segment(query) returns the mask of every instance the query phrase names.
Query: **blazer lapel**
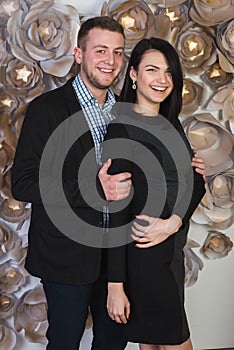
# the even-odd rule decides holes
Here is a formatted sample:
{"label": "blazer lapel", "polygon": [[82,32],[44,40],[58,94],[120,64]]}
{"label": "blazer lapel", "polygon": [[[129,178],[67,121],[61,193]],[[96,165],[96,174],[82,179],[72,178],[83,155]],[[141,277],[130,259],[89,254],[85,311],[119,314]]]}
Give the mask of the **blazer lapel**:
{"label": "blazer lapel", "polygon": [[85,116],[84,116],[80,105],[73,88],[72,86],[72,82],[75,78],[73,76],[64,86],[64,93],[66,98],[68,111],[70,116],[76,114],[77,114],[77,118],[79,118],[79,123],[80,129],[85,130],[87,130],[87,133],[81,137],[80,138],[80,143],[82,147],[85,154],[94,147],[94,144],[92,136],[87,122]]}

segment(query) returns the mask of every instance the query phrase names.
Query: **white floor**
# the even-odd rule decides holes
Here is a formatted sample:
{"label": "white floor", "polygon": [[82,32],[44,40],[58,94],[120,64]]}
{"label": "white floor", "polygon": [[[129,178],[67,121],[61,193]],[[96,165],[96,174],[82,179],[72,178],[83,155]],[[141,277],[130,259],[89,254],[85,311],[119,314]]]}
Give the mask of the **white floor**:
{"label": "white floor", "polygon": [[[38,344],[32,343],[30,343],[25,341],[23,336],[18,339],[16,346],[13,350],[45,350],[45,346],[41,344],[37,343]],[[86,330],[81,342],[80,349],[78,350],[90,350],[90,346],[92,337],[92,331],[90,330]],[[126,348],[125,350],[138,350],[138,346],[137,344],[129,343]]]}

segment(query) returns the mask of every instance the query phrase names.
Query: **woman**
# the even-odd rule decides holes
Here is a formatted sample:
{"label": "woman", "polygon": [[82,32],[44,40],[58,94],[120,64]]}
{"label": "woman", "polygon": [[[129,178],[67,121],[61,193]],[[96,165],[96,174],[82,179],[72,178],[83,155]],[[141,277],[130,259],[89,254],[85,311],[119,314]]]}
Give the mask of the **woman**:
{"label": "woman", "polygon": [[[126,76],[120,98],[121,102],[130,102],[135,105],[124,108],[124,114],[128,115],[130,122],[125,121],[125,125],[110,124],[107,135],[109,139],[115,138],[128,139],[134,142],[125,147],[128,154],[126,158],[133,160],[128,169],[132,174],[134,193],[132,200],[125,211],[110,215],[110,220],[112,227],[116,227],[119,219],[123,225],[127,219],[120,216],[130,216],[130,221],[135,214],[137,219],[131,224],[132,236],[133,241],[122,247],[110,249],[109,260],[109,278],[107,307],[110,317],[118,323],[125,323],[126,336],[128,341],[139,343],[141,350],[175,349],[190,350],[192,346],[184,306],[184,263],[183,248],[186,242],[190,218],[205,192],[202,176],[194,171],[192,181],[188,174],[191,168],[192,151],[185,136],[181,125],[178,119],[182,103],[182,96],[183,76],[178,56],[174,48],[166,41],[156,38],[141,40],[133,50],[130,58]],[[159,178],[149,170],[145,177],[137,162],[148,157],[148,150],[157,160],[156,173],[163,169],[164,175]],[[123,160],[113,160],[111,173],[122,171],[126,165]],[[105,159],[114,158],[110,148],[104,148],[103,154]],[[189,154],[189,158],[180,153],[179,145],[181,141]],[[154,192],[154,200],[147,201],[147,192],[151,199]],[[171,148],[171,140],[175,137],[176,141]],[[165,199],[163,205],[157,198]],[[131,121],[138,121],[135,127]],[[181,135],[176,139],[175,133]]]}

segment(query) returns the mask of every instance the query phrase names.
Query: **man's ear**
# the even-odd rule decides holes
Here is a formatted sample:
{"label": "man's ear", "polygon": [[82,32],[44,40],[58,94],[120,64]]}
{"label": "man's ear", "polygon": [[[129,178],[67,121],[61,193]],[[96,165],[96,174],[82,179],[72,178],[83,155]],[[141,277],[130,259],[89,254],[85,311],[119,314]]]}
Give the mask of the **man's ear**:
{"label": "man's ear", "polygon": [[129,75],[132,80],[136,81],[137,75],[137,74],[133,67],[131,66],[130,70]]}
{"label": "man's ear", "polygon": [[77,64],[81,64],[82,62],[82,51],[79,47],[75,47],[74,50],[74,54],[75,60]]}

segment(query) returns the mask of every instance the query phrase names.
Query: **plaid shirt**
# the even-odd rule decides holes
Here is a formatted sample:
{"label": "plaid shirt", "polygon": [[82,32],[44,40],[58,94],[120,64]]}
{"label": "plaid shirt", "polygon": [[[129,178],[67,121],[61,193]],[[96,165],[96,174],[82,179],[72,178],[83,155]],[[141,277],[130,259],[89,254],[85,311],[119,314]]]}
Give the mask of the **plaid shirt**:
{"label": "plaid shirt", "polygon": [[107,99],[102,109],[96,99],[91,93],[83,82],[79,75],[77,75],[72,84],[75,91],[83,112],[90,129],[93,139],[95,147],[96,158],[98,165],[102,166],[101,159],[101,148],[100,144],[104,139],[107,129],[108,124],[115,118],[110,112],[112,108],[115,103],[115,97],[113,93],[110,89],[108,90]]}
{"label": "plaid shirt", "polygon": [[[112,108],[116,101],[113,92],[109,89],[107,94],[107,98],[103,108],[99,104],[96,99],[91,93],[86,86],[78,74],[73,81],[72,84],[85,117],[90,129],[94,143],[97,163],[100,167],[102,165],[101,158],[102,154],[101,143],[104,139],[107,129],[108,124],[115,118],[110,112]],[[108,206],[103,206],[103,220],[102,227],[108,229],[109,215]]]}

